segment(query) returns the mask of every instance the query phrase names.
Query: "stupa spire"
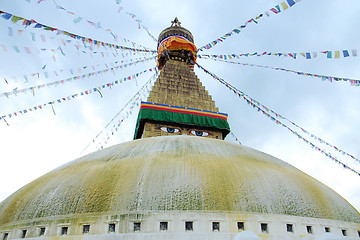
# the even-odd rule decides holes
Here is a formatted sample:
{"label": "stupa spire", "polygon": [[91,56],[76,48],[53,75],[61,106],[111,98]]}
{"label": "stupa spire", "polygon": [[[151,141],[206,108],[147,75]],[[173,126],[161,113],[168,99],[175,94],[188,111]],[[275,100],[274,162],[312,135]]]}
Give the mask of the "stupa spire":
{"label": "stupa spire", "polygon": [[222,139],[229,133],[229,126],[227,122],[227,114],[220,113],[210,95],[194,72],[193,67],[195,63],[197,49],[194,43],[194,38],[190,31],[182,27],[178,19],[175,18],[170,27],[163,30],[160,34],[158,40],[158,66],[161,72],[151,91],[147,101],[142,103],[139,114],[134,139],[177,134],[183,134],[209,137],[213,138]]}
{"label": "stupa spire", "polygon": [[172,23],[171,27],[176,26],[181,27],[181,23],[176,16],[175,19],[172,21],[170,22]]}

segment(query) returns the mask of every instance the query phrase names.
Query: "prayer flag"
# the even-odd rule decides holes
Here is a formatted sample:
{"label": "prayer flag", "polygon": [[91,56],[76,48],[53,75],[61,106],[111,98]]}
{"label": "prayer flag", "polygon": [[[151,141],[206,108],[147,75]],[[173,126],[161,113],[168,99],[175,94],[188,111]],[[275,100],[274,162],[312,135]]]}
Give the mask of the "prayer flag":
{"label": "prayer flag", "polygon": [[54,1],[55,4],[57,9],[66,10],[66,9],[59,5]]}
{"label": "prayer flag", "polygon": [[13,15],[5,12],[0,16],[3,18],[7,20],[9,20],[12,16]]}
{"label": "prayer flag", "polygon": [[233,31],[238,34],[240,33],[240,30],[238,29],[234,29]]}
{"label": "prayer flag", "polygon": [[79,23],[82,19],[82,17],[79,17],[73,20],[74,23]]}
{"label": "prayer flag", "polygon": [[11,27],[8,27],[8,32],[9,36],[13,36],[13,31]]}
{"label": "prayer flag", "polygon": [[349,52],[347,50],[343,50],[343,56],[345,57],[349,57]]}
{"label": "prayer flag", "polygon": [[13,46],[14,49],[18,54],[20,51],[17,46]]}
{"label": "prayer flag", "polygon": [[291,8],[295,3],[294,0],[287,0],[288,3]]}
{"label": "prayer flag", "polygon": [[38,23],[33,27],[36,28],[42,28],[43,26],[43,25]]}
{"label": "prayer flag", "polygon": [[40,36],[42,41],[45,42],[46,42],[46,40],[45,35],[41,34],[41,36]]}
{"label": "prayer flag", "polygon": [[281,5],[284,11],[285,10],[289,8],[289,7],[286,2],[282,2]]}
{"label": "prayer flag", "polygon": [[332,51],[328,51],[327,54],[327,58],[332,58]]}
{"label": "prayer flag", "polygon": [[273,8],[271,8],[270,11],[275,12],[273,13],[278,14],[279,13],[277,9]]}
{"label": "prayer flag", "polygon": [[30,33],[30,34],[32,38],[33,41],[35,41],[35,33],[31,32]]}
{"label": "prayer flag", "polygon": [[311,57],[310,53],[306,53],[306,59],[311,59]]}
{"label": "prayer flag", "polygon": [[274,7],[278,10],[279,14],[281,11],[280,7],[281,6],[277,5]]}
{"label": "prayer flag", "polygon": [[354,49],[350,51],[352,51],[352,54],[354,57],[357,56],[357,51],[358,50]]}
{"label": "prayer flag", "polygon": [[93,26],[96,27],[96,24],[95,23],[88,20],[87,21],[88,23]]}
{"label": "prayer flag", "polygon": [[335,58],[340,58],[340,51],[335,51]]}
{"label": "prayer flag", "polygon": [[5,45],[1,44],[0,45],[4,52],[7,52],[7,49]]}
{"label": "prayer flag", "polygon": [[317,52],[313,52],[312,54],[314,59],[315,58],[317,57]]}
{"label": "prayer flag", "polygon": [[17,22],[21,19],[23,18],[13,15],[11,20],[14,24],[15,23]]}

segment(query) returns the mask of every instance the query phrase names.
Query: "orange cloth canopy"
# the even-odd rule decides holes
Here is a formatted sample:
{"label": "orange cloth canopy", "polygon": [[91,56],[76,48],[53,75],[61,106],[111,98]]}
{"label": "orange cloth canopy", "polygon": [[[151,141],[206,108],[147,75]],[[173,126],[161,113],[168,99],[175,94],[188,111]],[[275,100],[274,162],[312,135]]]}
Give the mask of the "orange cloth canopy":
{"label": "orange cloth canopy", "polygon": [[188,40],[182,37],[178,36],[171,36],[160,43],[158,49],[159,52],[165,51],[180,50],[186,50],[192,52],[196,52],[197,50],[196,46]]}
{"label": "orange cloth canopy", "polygon": [[[170,36],[162,41],[159,45],[158,50],[158,64],[157,64],[160,70],[162,68],[162,64],[160,62],[161,57],[168,54],[167,53],[167,52],[184,50],[185,51],[190,52],[192,58],[195,64],[197,57],[197,53],[196,55],[197,50],[196,46],[191,42],[185,38],[181,36]],[[193,65],[190,66],[193,67]]]}

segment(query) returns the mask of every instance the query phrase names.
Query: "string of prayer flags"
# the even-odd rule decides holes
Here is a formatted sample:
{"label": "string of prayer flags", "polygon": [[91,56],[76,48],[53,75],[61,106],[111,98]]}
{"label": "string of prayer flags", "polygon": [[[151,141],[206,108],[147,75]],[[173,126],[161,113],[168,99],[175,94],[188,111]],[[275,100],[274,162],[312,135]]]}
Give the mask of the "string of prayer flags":
{"label": "string of prayer flags", "polygon": [[277,117],[287,121],[298,128],[302,130],[302,132],[306,134],[319,142],[328,146],[337,152],[342,153],[340,154],[346,155],[356,161],[360,163],[360,159],[357,158],[350,154],[335,146],[311,133],[305,129],[295,123],[287,118],[277,113],[263,105],[257,101],[248,96],[247,97],[251,100],[249,101],[255,104],[259,107],[260,107],[264,110],[269,113],[270,112]]}
{"label": "string of prayer flags", "polygon": [[332,53],[338,52],[339,56],[344,58],[349,57],[357,57],[358,55],[358,50],[356,49],[351,49],[353,50],[323,51],[316,52],[294,53],[272,52],[265,51],[265,52],[244,53],[238,54],[226,54],[228,55],[220,54],[215,55],[203,54],[198,55],[201,57],[217,58],[226,60],[228,59],[257,56],[257,57],[264,56],[272,56],[285,57],[289,57],[293,59],[297,59],[298,56],[302,56],[306,59],[315,59],[321,54],[327,58],[334,58],[335,54],[333,55]]}
{"label": "string of prayer flags", "polygon": [[230,132],[231,136],[232,135],[236,142],[238,142],[241,146],[241,143],[238,139],[233,132]]}
{"label": "string of prayer flags", "polygon": [[[72,15],[73,18],[75,15],[75,19],[73,19],[73,22],[76,24],[82,21],[84,18],[71,11],[69,11],[63,7],[58,4],[54,1],[54,3],[57,9],[62,10],[68,14]],[[94,23],[96,22],[92,21],[91,21],[87,19],[83,20],[85,21],[90,24],[90,25],[95,27],[97,29],[102,28],[101,26],[101,22]],[[146,48],[131,41],[124,38],[125,42],[129,42],[133,44],[133,45],[137,45],[142,48],[146,49]],[[106,31],[110,31],[114,37],[113,31],[111,29],[107,29]]]}
{"label": "string of prayer flags", "polygon": [[270,17],[271,13],[276,14],[288,9],[288,8],[293,6],[294,5],[298,2],[300,2],[300,0],[286,0],[288,1],[284,1],[267,11],[258,15],[258,16],[247,21],[242,25],[236,28],[222,36],[215,40],[199,48],[198,47],[198,51],[202,51],[206,49],[209,49],[213,47],[219,43],[224,41],[225,40],[229,37],[233,36],[235,33],[238,34],[240,33],[242,29],[246,28],[248,24],[254,22],[252,23],[258,24],[258,21],[265,16]]}
{"label": "string of prayer flags", "polygon": [[[65,40],[61,38],[60,39],[61,42],[65,47],[67,43],[68,44],[72,43],[80,53],[84,53],[85,54],[89,53],[92,58],[92,54],[96,54],[100,53],[104,57],[105,53],[102,51],[95,51],[93,45],[89,43],[84,42],[83,41],[81,45],[78,40]],[[108,48],[104,45],[96,44],[98,50],[102,47],[107,50],[109,50],[113,51],[112,55],[115,57],[119,56],[119,53],[118,53],[116,48]],[[36,34],[34,32],[30,32],[30,34],[32,41],[36,41],[36,39],[41,39],[41,41],[46,42],[46,36],[42,34],[36,38]],[[133,47],[139,46],[140,48],[147,49],[141,45],[139,45],[124,38],[119,39],[128,44],[131,43]],[[146,54],[155,54],[152,52],[133,52],[134,56],[136,54],[148,55]],[[54,51],[54,49],[41,48],[40,50],[44,52],[45,51]],[[16,29],[20,37],[24,31],[24,30]],[[110,33],[114,36],[114,40],[117,41],[118,37],[111,32]],[[6,48],[3,44],[2,46],[3,49]],[[106,56],[110,54],[106,52]],[[108,31],[112,31],[109,29],[105,30]],[[56,37],[51,37],[52,40]],[[36,49],[35,48],[36,52],[40,52]],[[126,50],[120,49],[121,51],[125,51]],[[80,50],[83,48],[85,50]],[[127,52],[126,55],[128,54]]]}
{"label": "string of prayer flags", "polygon": [[360,80],[340,77],[336,77],[325,75],[315,74],[303,72],[296,71],[282,68],[266,66],[254,64],[242,63],[219,59],[210,57],[211,58],[205,57],[206,58],[200,56],[199,54],[199,58],[208,59],[210,59],[216,61],[220,61],[229,63],[234,64],[236,64],[244,66],[250,66],[254,67],[265,68],[279,71],[283,71],[295,73],[295,74],[305,76],[320,78],[321,80],[326,81],[326,80],[331,82],[336,81],[345,81],[349,82],[352,86],[360,86]]}
{"label": "string of prayer flags", "polygon": [[60,98],[54,101],[52,101],[42,104],[26,109],[7,114],[1,115],[0,116],[0,120],[2,119],[15,117],[21,115],[38,110],[50,105],[57,104],[74,99],[74,98],[91,94],[92,93],[98,93],[98,90],[104,89],[108,87],[110,89],[115,86],[123,82],[127,81],[132,80],[144,73],[149,71],[151,72],[157,69],[155,68],[151,68],[140,72],[139,72],[133,75],[122,78],[122,79],[107,83],[100,86],[91,88],[87,90],[71,95],[66,97]]}
{"label": "string of prayer flags", "polygon": [[[153,56],[148,58],[142,57],[144,58],[128,59],[109,63],[112,67],[115,63],[116,64],[120,63],[123,68],[134,65],[141,62],[146,62],[156,58],[156,56]],[[55,71],[43,71],[41,72],[32,73],[24,74],[23,76],[26,81],[28,78],[28,76],[39,79],[40,78],[43,74],[45,78],[49,78],[49,74],[52,73],[57,77],[59,74]],[[92,68],[95,72],[95,66],[98,67],[102,65],[104,65],[108,68],[107,64],[106,63],[100,65],[100,64],[77,67],[79,73],[81,73],[83,69]],[[61,69],[57,71],[59,72],[68,72],[72,75],[74,75],[74,71],[71,67],[70,69]],[[46,63],[42,68],[42,70],[46,70],[45,69],[47,65]],[[13,79],[17,79],[17,77],[12,77]]]}
{"label": "string of prayer flags", "polygon": [[[146,28],[146,26],[142,24],[142,20],[138,19],[136,15],[127,11],[124,12],[138,23],[139,29],[142,28],[146,31],[149,36],[156,42],[157,42],[157,40],[150,32],[148,28],[147,26]],[[120,13],[120,11],[117,12]]]}
{"label": "string of prayer flags", "polygon": [[[133,52],[149,52],[156,53],[156,50],[140,49],[122,46],[104,42],[72,33],[42,24],[41,24],[34,20],[30,20],[20,17],[16,16],[14,17],[20,18],[23,23],[24,26],[29,27],[38,28],[46,31],[50,31],[55,32],[59,35],[64,35],[75,39],[80,40],[84,43],[88,43],[92,45],[105,46],[111,48],[117,49],[126,50]],[[10,18],[14,16],[15,15],[0,10],[0,17],[6,20],[9,20]]]}
{"label": "string of prayer flags", "polygon": [[[79,52],[85,54],[90,54],[90,56],[92,56],[91,54],[101,54],[104,58],[105,54],[103,51],[95,51],[92,46],[92,45],[88,46],[84,45],[84,50],[81,50],[81,45],[77,44],[75,46],[78,51]],[[54,53],[58,51],[59,52],[64,56],[65,56],[65,54],[60,46],[56,49],[50,49],[42,47],[40,50],[36,48],[31,47],[23,47],[26,53],[30,54],[32,52],[28,50],[30,49],[34,49],[33,50],[32,54],[35,51],[37,53],[43,52],[50,51]],[[141,53],[143,55],[154,54],[154,52],[132,52],[135,56],[135,54],[139,54]],[[120,55],[119,54],[116,49],[112,48],[109,49],[111,50],[115,50],[115,53],[112,53],[112,56],[116,57]],[[18,46],[14,46],[14,48],[13,48],[16,53],[20,53],[21,52],[19,47]],[[1,45],[1,46],[4,52],[8,51],[6,45],[2,44]],[[61,39],[64,46],[66,46],[66,42],[70,43],[72,41],[68,39],[65,43],[65,40]],[[34,33],[30,33],[33,41],[36,41],[35,35]],[[43,35],[41,35],[42,41],[46,42],[46,37]],[[107,57],[110,54],[106,52]],[[103,48],[107,49],[105,46]],[[100,45],[98,45],[99,49]],[[121,49],[121,51],[125,51],[123,50]],[[124,57],[123,53],[122,56]],[[127,52],[126,55],[128,54]]]}
{"label": "string of prayer flags", "polygon": [[356,174],[360,176],[360,172],[359,172],[345,164],[332,155],[311,142],[303,137],[298,133],[283,123],[279,120],[276,118],[280,115],[276,113],[275,117],[269,114],[267,111],[263,110],[261,106],[265,106],[264,105],[255,100],[245,93],[239,90],[227,82],[223,79],[212,73],[201,66],[197,63],[195,64],[206,73],[208,74],[235,93],[239,97],[243,99],[251,106],[259,112],[263,113],[266,116],[277,124],[282,126],[288,130],[306,143],[308,144],[314,149],[321,152],[323,154],[342,166],[346,169],[351,171]]}
{"label": "string of prayer flags", "polygon": [[8,92],[0,93],[0,98],[5,97],[9,98],[9,96],[13,95],[17,96],[17,94],[24,93],[31,91],[33,95],[34,95],[36,89],[41,89],[47,87],[55,87],[61,84],[63,84],[77,80],[98,75],[98,74],[107,73],[111,71],[115,73],[114,70],[122,69],[124,67],[131,66],[141,62],[144,62],[151,59],[153,59],[157,56],[153,56],[155,57],[140,60],[109,68],[106,68],[102,70],[96,71],[81,75],[79,75],[72,77],[52,82],[44,84],[33,86],[28,88],[20,89],[15,89],[12,91]]}
{"label": "string of prayer flags", "polygon": [[[138,103],[141,95],[151,85],[153,80],[157,79],[158,72],[156,68],[155,69],[156,73],[145,83],[143,87],[141,87],[139,91],[124,105],[121,109],[106,125],[89,143],[81,152],[80,154],[84,152],[87,148],[99,138],[112,123],[120,114],[124,112],[127,107],[132,106],[129,108],[133,107],[135,105],[134,104]],[[128,116],[126,116],[119,120],[117,124],[113,125],[112,130],[111,128],[112,136],[114,131],[118,131],[118,128],[125,119]],[[104,142],[108,142],[106,141],[110,138],[109,134]],[[132,108],[131,110],[130,108],[130,112],[131,113]]]}
{"label": "string of prayer flags", "polygon": [[[136,95],[133,97],[136,97],[129,106],[130,106],[128,111],[126,111],[126,113],[118,122],[118,123],[113,125],[113,126],[103,139],[101,143],[100,141],[97,148],[97,150],[103,149],[104,147],[108,142],[107,142],[110,138],[110,137],[114,135],[115,132],[117,132],[122,122],[130,115],[134,112],[133,110],[135,107],[135,105],[139,107],[142,100],[142,96],[141,98],[140,93],[137,97]],[[143,92],[144,98],[148,98],[147,97],[150,92],[147,87],[151,84],[147,84],[145,89],[143,89],[142,94]],[[147,90],[147,94],[145,94],[144,94],[145,90]],[[156,75],[154,75],[153,78],[156,79]]]}
{"label": "string of prayer flags", "polygon": [[296,127],[302,130],[302,132],[306,134],[319,142],[319,143],[324,144],[328,146],[337,152],[342,153],[340,154],[346,155],[356,161],[360,163],[360,159],[357,158],[341,149],[318,137],[314,134],[313,134],[308,131],[282,115],[275,112],[271,109],[267,107],[262,104],[244,93],[243,93],[249,100],[250,98],[250,103],[248,104],[254,104],[261,108],[265,111],[269,113],[271,113],[276,116],[276,117],[287,121]]}

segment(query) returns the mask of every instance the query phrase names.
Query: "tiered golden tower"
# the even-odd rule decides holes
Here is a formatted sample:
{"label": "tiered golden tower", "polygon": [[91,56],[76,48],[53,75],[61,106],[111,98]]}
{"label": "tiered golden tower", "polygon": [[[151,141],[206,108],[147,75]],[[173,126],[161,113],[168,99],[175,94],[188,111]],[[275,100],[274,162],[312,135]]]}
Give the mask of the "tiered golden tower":
{"label": "tiered golden tower", "polygon": [[196,47],[195,47],[192,34],[186,29],[181,26],[177,18],[172,22],[172,26],[162,31],[159,37],[158,44],[158,66],[161,71],[160,75],[151,91],[146,103],[142,103],[139,115],[138,122],[134,139],[170,135],[193,135],[220,139],[224,139],[229,132],[229,127],[226,114],[220,113],[211,97],[194,72],[193,68],[196,61]]}

